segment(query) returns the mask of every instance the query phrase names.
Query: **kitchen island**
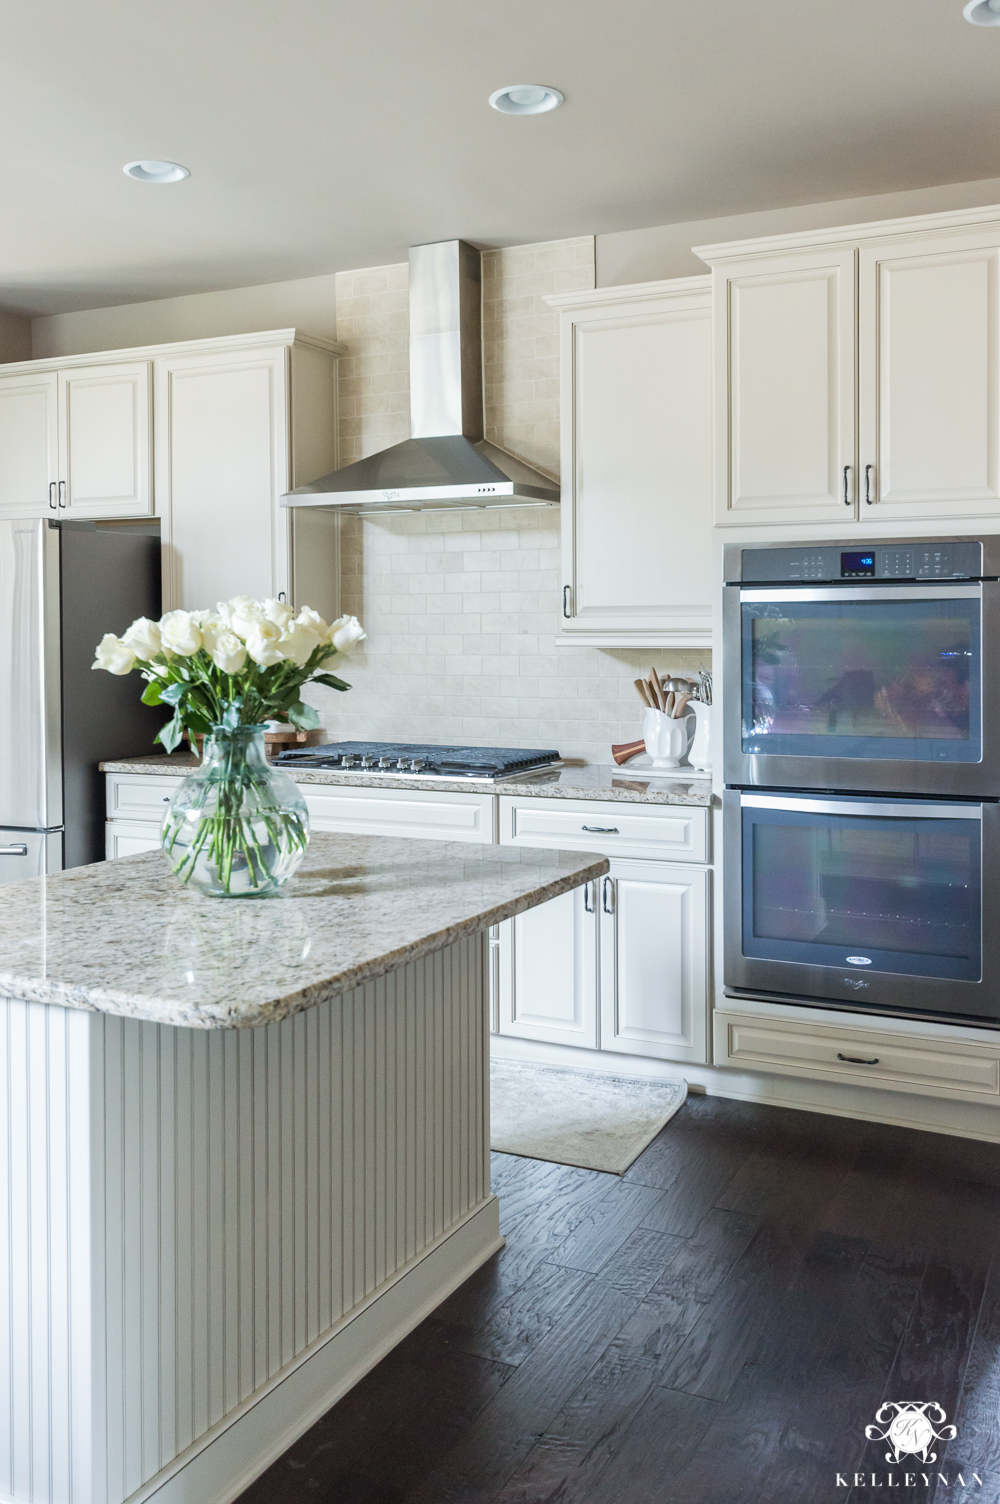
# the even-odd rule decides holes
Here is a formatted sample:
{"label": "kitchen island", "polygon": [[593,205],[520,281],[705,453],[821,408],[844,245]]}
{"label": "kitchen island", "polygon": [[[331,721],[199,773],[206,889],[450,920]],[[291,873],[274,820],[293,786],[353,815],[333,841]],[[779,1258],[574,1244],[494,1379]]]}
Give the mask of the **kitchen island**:
{"label": "kitchen island", "polygon": [[225,1504],[502,1244],[488,1173],[487,965],[488,927],[603,875],[607,859],[589,854],[319,834],[302,869],[278,898],[225,902],[181,889],[157,852],[0,887],[1,1073],[7,1100],[0,1122],[0,1330],[9,1361],[0,1366],[0,1499],[61,1504]]}

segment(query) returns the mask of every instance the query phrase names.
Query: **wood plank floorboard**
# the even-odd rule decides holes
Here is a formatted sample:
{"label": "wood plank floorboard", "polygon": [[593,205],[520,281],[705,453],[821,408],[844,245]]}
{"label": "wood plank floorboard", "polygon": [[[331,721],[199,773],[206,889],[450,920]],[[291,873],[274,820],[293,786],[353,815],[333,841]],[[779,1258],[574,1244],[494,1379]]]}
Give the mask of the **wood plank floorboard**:
{"label": "wood plank floorboard", "polygon": [[938,1450],[945,1476],[981,1474],[983,1487],[892,1488],[895,1504],[939,1504],[960,1496],[1000,1504],[1000,1147],[945,1136],[694,1095],[622,1178],[500,1154],[492,1159],[507,1244],[242,1495],[240,1504],[687,1504],[863,1504],[873,1491],[837,1486],[836,1474],[888,1469],[880,1449],[863,1435],[882,1401],[921,1398],[942,1403],[960,1434]]}

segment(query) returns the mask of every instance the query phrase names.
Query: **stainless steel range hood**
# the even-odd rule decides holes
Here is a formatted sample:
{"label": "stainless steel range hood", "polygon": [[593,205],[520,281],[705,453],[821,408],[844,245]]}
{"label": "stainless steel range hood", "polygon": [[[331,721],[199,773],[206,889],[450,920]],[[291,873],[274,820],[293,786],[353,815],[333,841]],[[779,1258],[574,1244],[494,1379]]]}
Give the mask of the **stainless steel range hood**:
{"label": "stainless steel range hood", "polygon": [[409,253],[411,438],[296,489],[281,498],[283,506],[318,507],[350,514],[556,504],[560,497],[557,483],[483,438],[483,397],[480,253],[465,242],[454,240],[411,248]]}

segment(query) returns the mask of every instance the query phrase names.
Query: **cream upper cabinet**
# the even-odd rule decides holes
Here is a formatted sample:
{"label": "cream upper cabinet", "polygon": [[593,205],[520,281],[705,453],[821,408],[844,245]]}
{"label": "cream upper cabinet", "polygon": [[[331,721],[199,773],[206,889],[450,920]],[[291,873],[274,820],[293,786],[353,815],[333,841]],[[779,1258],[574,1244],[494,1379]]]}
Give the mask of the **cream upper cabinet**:
{"label": "cream upper cabinet", "polygon": [[22,362],[15,373],[0,376],[0,514],[10,516],[71,515],[83,518],[140,517],[152,512],[150,377],[149,361],[75,365],[67,369],[37,368]]}
{"label": "cream upper cabinet", "polygon": [[863,522],[892,527],[894,520],[996,514],[1000,506],[1000,226],[987,231],[945,233],[862,245],[859,254],[859,452]]}
{"label": "cream upper cabinet", "polygon": [[0,376],[0,515],[11,517],[41,516],[51,508],[56,511],[59,456],[57,414],[57,375],[52,371],[24,374],[22,366],[18,375]]}
{"label": "cream upper cabinet", "polygon": [[721,526],[819,523],[857,532],[858,523],[885,531],[909,522],[949,522],[1000,515],[1000,208],[987,208],[698,249],[713,268],[716,370],[716,521]]}
{"label": "cream upper cabinet", "polygon": [[559,643],[604,646],[700,647],[711,644],[712,351],[710,278],[701,277],[555,296],[546,300],[561,313],[562,455],[562,592]]}
{"label": "cream upper cabinet", "polygon": [[339,611],[339,521],[333,513],[296,513],[279,505],[282,492],[336,467],[336,347],[304,341],[289,330],[279,335],[238,338],[165,350],[154,359],[157,510],[162,518],[164,549],[164,597],[171,607],[200,609],[239,593],[311,605],[327,617]]}
{"label": "cream upper cabinet", "polygon": [[716,519],[721,526],[799,520],[840,522],[855,500],[855,272],[853,248],[753,260],[715,272],[716,342]]}
{"label": "cream upper cabinet", "polygon": [[151,397],[150,362],[72,368],[58,372],[59,460],[57,507],[83,518],[136,517],[152,512],[151,455]]}

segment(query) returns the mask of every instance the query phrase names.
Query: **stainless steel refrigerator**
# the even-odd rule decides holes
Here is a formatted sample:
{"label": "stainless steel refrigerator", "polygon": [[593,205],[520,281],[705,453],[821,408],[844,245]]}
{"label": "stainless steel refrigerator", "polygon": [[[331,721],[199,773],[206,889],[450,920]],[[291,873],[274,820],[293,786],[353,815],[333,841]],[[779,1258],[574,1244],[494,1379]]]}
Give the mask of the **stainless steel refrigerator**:
{"label": "stainless steel refrigerator", "polygon": [[106,631],[121,634],[135,617],[160,615],[160,545],[156,524],[127,525],[40,519],[0,519],[0,883],[97,861],[104,857],[105,800],[100,761],[154,751],[153,742],[164,713],[140,704],[141,680],[91,670],[95,646]]}

